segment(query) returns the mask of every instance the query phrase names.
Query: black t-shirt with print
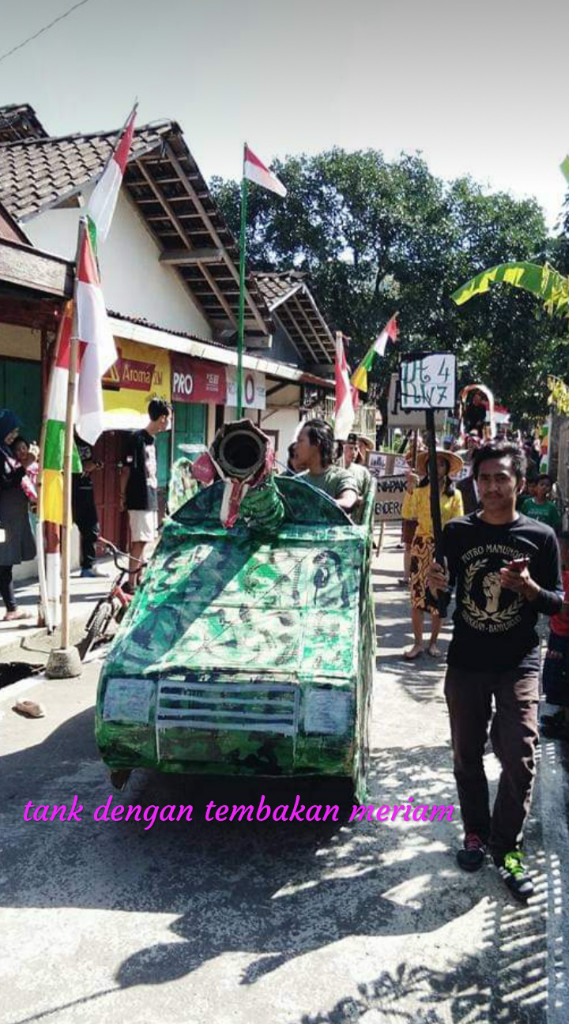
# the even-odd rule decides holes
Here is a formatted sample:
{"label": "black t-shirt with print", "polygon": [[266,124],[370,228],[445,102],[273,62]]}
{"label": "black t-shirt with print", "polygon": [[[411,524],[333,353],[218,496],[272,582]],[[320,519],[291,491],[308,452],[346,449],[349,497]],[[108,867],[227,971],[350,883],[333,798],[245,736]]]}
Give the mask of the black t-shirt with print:
{"label": "black t-shirt with print", "polygon": [[[536,628],[539,613],[550,615],[560,611],[563,599],[560,559],[557,541],[552,528],[520,514],[511,524],[492,525],[483,521],[476,512],[448,523],[443,532],[444,548],[452,584],[456,587],[456,609],[453,617],[454,631],[448,654],[448,664],[462,669],[500,671],[519,666],[533,668],[539,665],[539,640]],[[501,589],[499,570],[512,560],[528,556],[530,577],[542,588],[538,598],[531,602],[511,590]]]}
{"label": "black t-shirt with print", "polygon": [[125,494],[127,510],[155,511],[158,507],[157,494],[157,467],[155,442],[154,437],[145,430],[140,430],[132,435],[126,459],[126,464],[130,470]]}

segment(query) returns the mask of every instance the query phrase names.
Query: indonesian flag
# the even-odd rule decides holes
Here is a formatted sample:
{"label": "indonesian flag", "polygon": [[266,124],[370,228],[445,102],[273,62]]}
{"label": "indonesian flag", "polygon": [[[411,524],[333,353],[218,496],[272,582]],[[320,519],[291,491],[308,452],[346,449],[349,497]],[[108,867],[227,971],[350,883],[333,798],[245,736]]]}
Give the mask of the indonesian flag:
{"label": "indonesian flag", "polygon": [[379,336],[370,347],[362,361],[352,376],[351,381],[356,388],[367,393],[368,388],[367,375],[373,364],[376,355],[384,356],[388,340],[396,340],[398,336],[398,329],[396,321],[397,313],[389,321]]}
{"label": "indonesian flag", "polygon": [[[94,444],[104,428],[101,378],[117,359],[114,341],[108,321],[89,233],[83,220],[80,225],[80,241],[75,290],[75,301],[66,304],[60,325],[48,391],[46,425],[41,477],[40,520],[63,525],[63,472],[66,416],[72,332],[75,328],[79,340],[77,374],[77,407],[75,419],[78,433],[87,443]],[[74,446],[72,472],[81,472],[81,462]]]}
{"label": "indonesian flag", "polygon": [[355,416],[347,364],[341,332],[336,332],[335,386],[335,412],[334,435],[337,440],[346,440],[352,428]]}
{"label": "indonesian flag", "polygon": [[80,241],[75,290],[76,314],[76,326],[81,357],[77,399],[77,430],[81,438],[93,445],[105,428],[101,379],[116,361],[117,355],[114,339],[109,323],[89,231],[83,223],[80,227]]}
{"label": "indonesian flag", "polygon": [[136,105],[129,118],[125,128],[106,165],[88,204],[87,215],[93,246],[96,253],[99,245],[105,241],[109,231],[129,154],[133,135],[136,110]]}
{"label": "indonesian flag", "polygon": [[288,192],[280,181],[262,162],[251,150],[245,143],[244,152],[244,158],[243,177],[284,198]]}
{"label": "indonesian flag", "polygon": [[[42,456],[42,465],[40,499],[40,520],[63,525],[63,473],[66,415],[70,352],[70,345],[73,322],[73,304],[70,300],[65,305],[56,343],[55,358],[50,377],[47,400],[45,438]],[[81,472],[81,463],[77,452],[74,447],[72,472]]]}

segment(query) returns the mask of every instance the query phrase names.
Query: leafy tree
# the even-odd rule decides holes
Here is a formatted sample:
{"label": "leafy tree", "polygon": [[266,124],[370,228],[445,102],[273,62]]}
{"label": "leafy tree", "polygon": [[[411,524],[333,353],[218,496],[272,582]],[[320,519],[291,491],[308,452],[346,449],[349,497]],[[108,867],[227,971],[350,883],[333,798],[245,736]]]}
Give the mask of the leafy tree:
{"label": "leafy tree", "polygon": [[[378,150],[349,152],[336,148],[315,156],[291,156],[273,165],[289,191],[285,201],[253,186],[249,191],[248,258],[254,268],[266,271],[301,270],[333,329],[341,329],[350,337],[349,360],[354,367],[390,316],[398,309],[401,332],[401,344],[390,347],[386,360],[378,360],[369,378],[382,393],[400,351],[445,349],[458,354],[462,384],[481,379],[517,415],[537,416],[546,412],[546,373],[569,368],[565,321],[547,317],[533,297],[500,287],[458,309],[449,297],[460,284],[489,266],[513,260],[546,261],[554,244],[548,239],[542,211],[534,200],[517,200],[504,193],[487,194],[469,177],[446,183],[432,174],[421,155],[404,155],[389,164]],[[240,184],[215,178],[211,188],[233,231],[238,237]]]}

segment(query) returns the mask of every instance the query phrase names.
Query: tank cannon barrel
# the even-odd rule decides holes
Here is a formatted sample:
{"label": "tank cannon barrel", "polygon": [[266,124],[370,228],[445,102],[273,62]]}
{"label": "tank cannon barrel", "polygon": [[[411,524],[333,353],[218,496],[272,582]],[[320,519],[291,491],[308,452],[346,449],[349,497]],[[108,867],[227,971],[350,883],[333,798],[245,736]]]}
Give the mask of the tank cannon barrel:
{"label": "tank cannon barrel", "polygon": [[267,533],[276,532],[284,517],[284,506],[276,486],[273,471],[275,454],[271,439],[249,420],[244,419],[222,426],[218,431],[208,453],[200,457],[192,468],[193,475],[203,483],[212,483],[216,473],[226,483],[220,516],[222,524],[229,529],[234,525],[239,515],[245,518],[251,530]]}
{"label": "tank cannon barrel", "polygon": [[274,461],[274,454],[269,437],[265,434],[249,420],[245,419],[222,426],[217,433],[211,447],[211,456],[224,477],[233,480],[251,481],[261,470],[271,471]]}

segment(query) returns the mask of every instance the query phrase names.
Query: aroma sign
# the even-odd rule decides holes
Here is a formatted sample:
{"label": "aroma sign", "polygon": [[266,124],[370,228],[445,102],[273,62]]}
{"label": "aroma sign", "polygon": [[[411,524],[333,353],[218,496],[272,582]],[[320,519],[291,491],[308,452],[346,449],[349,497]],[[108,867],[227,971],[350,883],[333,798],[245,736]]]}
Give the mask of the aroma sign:
{"label": "aroma sign", "polygon": [[187,403],[205,403],[226,404],[226,381],[225,366],[180,355],[172,354],[172,400]]}
{"label": "aroma sign", "polygon": [[158,386],[160,381],[155,380],[156,368],[155,362],[144,361],[130,358],[124,358],[119,345],[117,349],[119,358],[102,379],[102,387],[110,390],[131,389],[147,393],[151,391],[153,385]]}

